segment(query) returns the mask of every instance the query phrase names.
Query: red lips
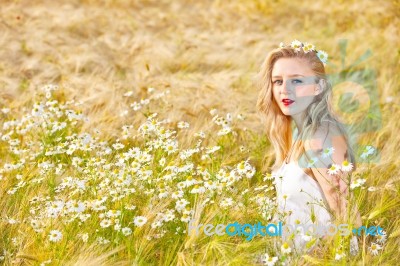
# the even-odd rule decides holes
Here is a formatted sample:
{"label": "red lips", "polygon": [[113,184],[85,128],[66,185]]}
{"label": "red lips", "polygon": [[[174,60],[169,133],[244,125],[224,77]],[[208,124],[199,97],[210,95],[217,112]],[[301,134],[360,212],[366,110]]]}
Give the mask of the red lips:
{"label": "red lips", "polygon": [[288,106],[294,102],[293,100],[287,99],[283,99],[282,101],[285,106]]}
{"label": "red lips", "polygon": [[285,103],[289,104],[295,102],[293,100],[287,99],[282,99],[282,102]]}

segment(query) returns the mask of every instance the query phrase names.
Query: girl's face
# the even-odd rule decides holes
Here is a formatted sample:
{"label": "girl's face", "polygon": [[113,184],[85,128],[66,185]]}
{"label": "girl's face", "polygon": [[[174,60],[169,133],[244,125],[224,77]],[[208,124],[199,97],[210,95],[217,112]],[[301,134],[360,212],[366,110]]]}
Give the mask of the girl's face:
{"label": "girl's face", "polygon": [[314,97],[320,93],[319,88],[316,83],[316,76],[305,59],[293,58],[280,58],[274,64],[272,72],[272,84],[273,96],[284,115],[291,116],[301,115],[311,103],[314,99]]}

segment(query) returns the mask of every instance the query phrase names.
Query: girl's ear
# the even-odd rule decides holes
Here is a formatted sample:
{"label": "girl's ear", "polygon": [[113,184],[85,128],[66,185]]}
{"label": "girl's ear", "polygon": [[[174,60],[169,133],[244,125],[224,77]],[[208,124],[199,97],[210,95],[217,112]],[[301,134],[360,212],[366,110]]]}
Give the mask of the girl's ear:
{"label": "girl's ear", "polygon": [[318,83],[316,84],[315,91],[315,95],[319,95],[324,89],[326,85],[326,83],[325,79],[320,79]]}

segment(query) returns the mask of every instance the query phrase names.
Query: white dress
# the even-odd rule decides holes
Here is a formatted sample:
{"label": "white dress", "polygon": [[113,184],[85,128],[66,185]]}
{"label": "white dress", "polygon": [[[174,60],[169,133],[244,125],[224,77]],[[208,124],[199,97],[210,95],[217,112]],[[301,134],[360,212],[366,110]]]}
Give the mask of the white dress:
{"label": "white dress", "polygon": [[[275,183],[277,195],[278,210],[287,216],[281,217],[283,224],[289,225],[293,226],[291,232],[295,233],[294,237],[290,238],[290,234],[283,232],[282,236],[284,241],[293,240],[292,245],[296,251],[301,251],[305,249],[306,244],[310,239],[311,234],[318,237],[318,231],[316,226],[320,225],[324,226],[331,223],[331,216],[327,210],[327,203],[320,186],[312,177],[308,175],[300,168],[296,162],[291,162],[287,164],[284,161],[282,165],[277,171],[271,173],[275,179]],[[298,227],[304,228],[304,230],[296,231]],[[308,230],[310,233],[306,234]]]}
{"label": "white dress", "polygon": [[[327,209],[328,204],[320,186],[316,180],[305,173],[303,169],[299,167],[296,162],[291,162],[287,164],[284,161],[282,165],[277,171],[272,172],[276,189],[278,209],[279,213],[286,213],[287,216],[275,216],[275,221],[280,220],[285,224],[293,226],[291,230],[294,234],[290,234],[282,232],[282,240],[288,242],[295,252],[301,253],[312,250],[316,245],[323,234],[320,228],[318,232],[318,226],[322,226],[322,230],[326,230],[327,226],[332,223],[332,218]],[[351,247],[353,255],[358,251],[357,238],[353,237],[351,241]],[[307,246],[311,238],[312,235],[318,241],[312,242]],[[296,231],[300,224],[304,230]]]}

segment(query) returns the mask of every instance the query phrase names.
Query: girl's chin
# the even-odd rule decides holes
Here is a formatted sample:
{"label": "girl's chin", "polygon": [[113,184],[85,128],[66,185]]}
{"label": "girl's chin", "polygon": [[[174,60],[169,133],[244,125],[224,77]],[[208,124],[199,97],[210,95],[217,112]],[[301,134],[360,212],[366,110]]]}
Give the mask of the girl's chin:
{"label": "girl's chin", "polygon": [[281,109],[282,113],[285,115],[289,116],[293,114],[293,110],[287,109]]}

